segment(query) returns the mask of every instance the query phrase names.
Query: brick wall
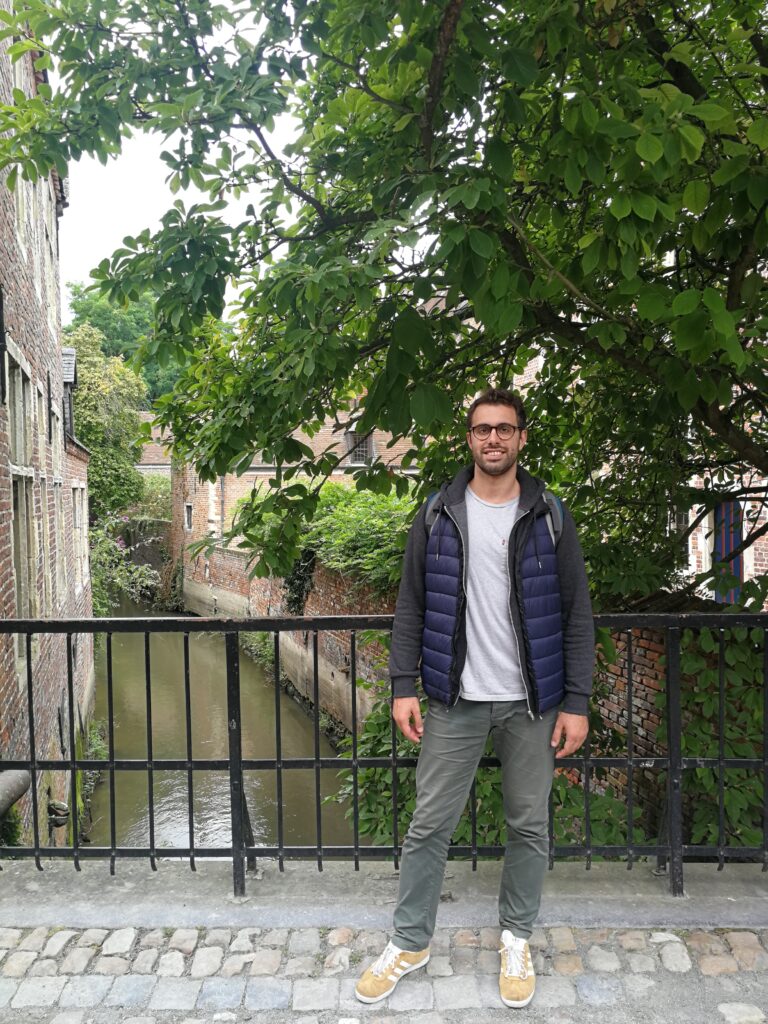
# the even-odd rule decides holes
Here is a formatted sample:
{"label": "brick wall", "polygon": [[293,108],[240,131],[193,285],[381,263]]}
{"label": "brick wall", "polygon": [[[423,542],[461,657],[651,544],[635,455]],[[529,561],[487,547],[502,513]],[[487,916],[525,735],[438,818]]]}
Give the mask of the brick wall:
{"label": "brick wall", "polygon": [[[5,187],[6,172],[0,172],[0,282],[3,292],[6,339],[6,383],[11,359],[29,381],[30,401],[26,421],[32,441],[22,466],[11,462],[8,387],[0,411],[0,610],[4,618],[18,617],[14,560],[13,475],[29,491],[31,506],[29,545],[29,611],[37,617],[74,617],[92,614],[86,544],[78,574],[75,570],[72,488],[83,489],[87,481],[88,454],[74,440],[64,444],[58,260],[58,217],[64,205],[61,184],[54,174],[35,183],[19,181],[15,195]],[[42,634],[34,639],[32,654],[36,751],[40,758],[59,758],[70,753],[65,638]],[[0,636],[0,758],[28,757],[29,737],[26,667],[17,657],[12,636]],[[93,695],[93,658],[91,637],[82,635],[76,638],[76,658],[73,668],[75,726],[87,719]],[[6,51],[10,40],[0,42],[0,102],[11,103],[11,89],[21,86],[29,96],[37,89],[32,55],[27,54],[14,71]],[[47,796],[69,802],[68,773],[39,773],[39,809],[43,842],[47,842]],[[27,827],[32,817],[29,795],[20,804]],[[49,380],[51,413],[54,418],[53,437],[48,434]],[[57,527],[55,511],[57,501],[62,513]],[[53,841],[62,842],[64,829],[57,831]],[[9,10],[8,0],[0,0],[0,9]]]}

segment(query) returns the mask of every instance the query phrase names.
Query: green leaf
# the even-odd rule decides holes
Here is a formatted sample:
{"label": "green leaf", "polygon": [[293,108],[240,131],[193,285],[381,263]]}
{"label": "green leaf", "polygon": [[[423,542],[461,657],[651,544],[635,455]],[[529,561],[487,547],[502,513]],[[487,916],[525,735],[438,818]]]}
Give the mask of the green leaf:
{"label": "green leaf", "polygon": [[531,53],[517,48],[506,49],[504,60],[504,72],[508,79],[524,87],[530,85],[536,78],[539,70],[537,62]]}
{"label": "green leaf", "polygon": [[480,85],[478,77],[468,60],[461,55],[455,62],[454,67],[454,73],[456,82],[462,93],[473,98],[477,96],[480,90]]}
{"label": "green leaf", "polygon": [[656,163],[664,153],[664,148],[660,140],[654,135],[647,133],[643,133],[638,139],[635,146],[637,154],[644,160],[650,163]]}
{"label": "green leaf", "polygon": [[510,277],[509,267],[506,262],[502,262],[495,268],[491,281],[491,292],[495,299],[499,299],[507,293],[509,285]]}
{"label": "green leaf", "polygon": [[747,137],[749,141],[756,145],[761,149],[768,150],[768,117],[761,117],[753,122],[747,130]]}
{"label": "green leaf", "polygon": [[577,195],[580,191],[583,179],[578,164],[574,158],[570,157],[566,163],[564,179],[566,186],[573,196]]}
{"label": "green leaf", "polygon": [[687,162],[692,163],[699,159],[705,139],[704,134],[694,125],[687,123],[683,123],[678,126],[678,134],[680,138],[682,147],[683,155]]}
{"label": "green leaf", "polygon": [[489,140],[486,151],[488,160],[491,167],[502,181],[511,181],[514,175],[514,169],[511,157],[511,152],[510,147],[499,138],[494,138]]}
{"label": "green leaf", "polygon": [[684,206],[694,214],[700,214],[706,209],[710,196],[710,187],[706,181],[699,179],[697,180],[689,181],[684,190],[682,200]]}
{"label": "green leaf", "polygon": [[678,398],[684,410],[689,413],[700,397],[700,388],[696,372],[692,367],[686,373],[678,386],[677,391]]}
{"label": "green leaf", "polygon": [[497,248],[494,239],[489,235],[481,230],[476,228],[471,228],[469,234],[469,240],[470,246],[475,253],[487,260],[491,258]]}
{"label": "green leaf", "polygon": [[697,309],[696,311],[680,317],[673,326],[677,349],[683,352],[695,351],[701,346],[709,321],[708,313],[703,309]]}
{"label": "green leaf", "polygon": [[669,312],[668,299],[669,293],[666,289],[649,285],[640,292],[637,299],[637,309],[640,316],[645,319],[656,321],[664,319]]}
{"label": "green leaf", "polygon": [[611,199],[610,206],[610,210],[612,214],[617,220],[621,220],[628,216],[631,211],[632,205],[628,196],[623,193],[619,193]]}
{"label": "green leaf", "polygon": [[748,164],[748,159],[738,158],[724,160],[720,165],[717,171],[713,174],[712,179],[714,184],[720,186],[728,183],[732,180],[739,176]]}
{"label": "green leaf", "polygon": [[710,101],[706,101],[696,105],[690,110],[690,114],[700,119],[708,126],[715,125],[719,122],[731,119],[732,115],[730,111],[716,103]]}
{"label": "green leaf", "polygon": [[452,421],[453,413],[452,402],[447,394],[431,384],[425,383],[419,383],[413,390],[410,400],[411,415],[418,426],[428,430],[435,422],[447,423]]}
{"label": "green leaf", "polygon": [[672,303],[672,311],[675,316],[684,316],[693,312],[699,305],[702,297],[697,289],[688,289],[676,295]]}
{"label": "green leaf", "polygon": [[397,133],[405,129],[417,115],[414,113],[406,113],[399,118],[395,123],[392,130]]}
{"label": "green leaf", "polygon": [[632,194],[631,200],[632,208],[638,216],[647,221],[653,221],[656,215],[657,205],[654,197],[643,193],[636,192]]}

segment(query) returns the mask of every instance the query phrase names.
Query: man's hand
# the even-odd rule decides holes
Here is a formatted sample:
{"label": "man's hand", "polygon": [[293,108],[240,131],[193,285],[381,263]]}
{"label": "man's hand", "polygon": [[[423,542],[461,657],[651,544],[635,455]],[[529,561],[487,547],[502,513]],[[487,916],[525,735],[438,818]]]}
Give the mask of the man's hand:
{"label": "man's hand", "polygon": [[562,741],[562,746],[555,756],[559,759],[570,755],[580,748],[587,736],[589,728],[589,716],[560,712],[557,718],[551,741],[551,746],[556,749]]}
{"label": "man's hand", "polygon": [[415,697],[394,698],[392,705],[392,716],[398,728],[406,738],[415,743],[419,743],[423,733],[423,725],[419,700]]}

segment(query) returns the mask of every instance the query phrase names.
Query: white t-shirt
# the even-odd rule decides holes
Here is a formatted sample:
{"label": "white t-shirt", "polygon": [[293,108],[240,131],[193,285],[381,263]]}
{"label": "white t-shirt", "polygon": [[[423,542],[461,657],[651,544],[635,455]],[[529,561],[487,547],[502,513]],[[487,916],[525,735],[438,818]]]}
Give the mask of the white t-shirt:
{"label": "white t-shirt", "polygon": [[468,700],[483,701],[511,701],[526,699],[517,641],[509,612],[509,592],[508,547],[509,537],[519,512],[519,497],[503,504],[491,504],[479,499],[468,485],[466,489],[466,502],[469,550],[466,554],[466,625],[467,655],[461,679],[461,697]]}

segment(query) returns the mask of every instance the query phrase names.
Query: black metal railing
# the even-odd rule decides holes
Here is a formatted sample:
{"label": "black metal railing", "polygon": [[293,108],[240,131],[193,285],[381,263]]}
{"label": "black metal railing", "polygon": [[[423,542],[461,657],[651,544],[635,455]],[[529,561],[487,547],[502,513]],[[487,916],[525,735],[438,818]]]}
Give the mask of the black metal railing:
{"label": "black metal railing", "polygon": [[[232,859],[235,895],[244,894],[246,865],[258,857],[276,858],[282,871],[286,858],[314,859],[321,871],[324,859],[350,859],[357,869],[362,859],[392,859],[396,867],[400,857],[398,769],[415,769],[416,758],[398,755],[394,725],[388,752],[382,756],[359,756],[358,637],[361,631],[390,631],[391,615],[238,619],[177,617],[142,619],[7,620],[0,622],[0,633],[24,636],[27,733],[27,756],[0,759],[0,770],[27,770],[31,778],[31,844],[0,849],[0,858],[32,858],[42,870],[42,858],[70,858],[79,871],[81,858],[109,858],[112,873],[118,858],[147,858],[154,870],[158,857],[188,858],[193,871],[198,857]],[[623,715],[619,731],[626,746],[620,755],[595,753],[589,742],[577,755],[558,761],[558,768],[578,776],[584,806],[580,834],[574,842],[556,842],[554,816],[550,812],[550,868],[557,858],[583,858],[588,868],[595,857],[626,858],[628,869],[640,858],[655,858],[668,870],[671,893],[683,894],[683,863],[687,859],[755,861],[768,871],[768,614],[597,615],[594,622],[624,640]],[[716,756],[683,756],[684,713],[681,701],[681,637],[685,629],[700,630],[706,627],[717,635],[718,713],[719,744]],[[80,771],[105,772],[109,781],[109,846],[82,845],[75,823],[67,846],[42,842],[39,803],[40,772],[67,772],[72,815],[79,806]],[[189,635],[201,632],[223,634],[225,644],[228,744],[227,757],[193,757]],[[761,695],[756,718],[762,718],[761,732],[750,748],[754,756],[726,756],[725,735],[729,720],[725,633],[739,626],[758,631],[762,641]],[[239,632],[272,633],[274,642],[274,757],[243,757]],[[60,634],[66,638],[66,673],[68,756],[58,759],[40,757],[37,746],[35,685],[32,640],[38,634]],[[73,637],[79,634],[105,634],[107,733],[107,758],[77,757]],[[153,689],[150,636],[165,633],[183,634],[184,758],[155,757],[153,742]],[[147,758],[117,758],[115,741],[113,635],[138,632],[144,636],[144,696]],[[283,753],[281,697],[281,636],[301,631],[312,637],[313,746],[304,756],[288,757]],[[325,631],[347,632],[352,727],[349,756],[321,756],[319,638]],[[639,749],[635,696],[640,672],[635,657],[639,634],[655,630],[665,637],[662,717],[666,739],[651,752]],[[229,781],[231,845],[197,843],[193,807],[195,772],[227,772]],[[729,844],[725,824],[726,774],[733,769],[745,771],[762,786],[761,842],[744,845]],[[157,846],[155,823],[155,789],[157,772],[186,772],[188,839],[186,846]],[[685,842],[686,803],[684,773],[707,768],[717,773],[717,843]],[[115,772],[145,772],[147,789],[148,845],[127,846],[117,844]],[[360,771],[371,768],[386,769],[391,790],[392,842],[386,845],[365,843],[359,817]],[[313,772],[315,844],[298,846],[286,841],[283,785],[287,771]],[[323,843],[322,772],[329,769],[351,774],[351,844],[333,845]],[[626,806],[625,842],[594,842],[591,811],[599,786],[596,773],[621,775]],[[244,772],[273,772],[276,797],[276,844],[258,845],[254,842],[244,791]],[[636,779],[640,772],[656,771],[662,798],[658,811],[660,835],[652,841],[635,844]],[[479,843],[474,787],[470,798],[471,842],[451,847],[451,857],[501,856],[504,847]],[[483,757],[481,767],[498,766],[496,758]]]}

